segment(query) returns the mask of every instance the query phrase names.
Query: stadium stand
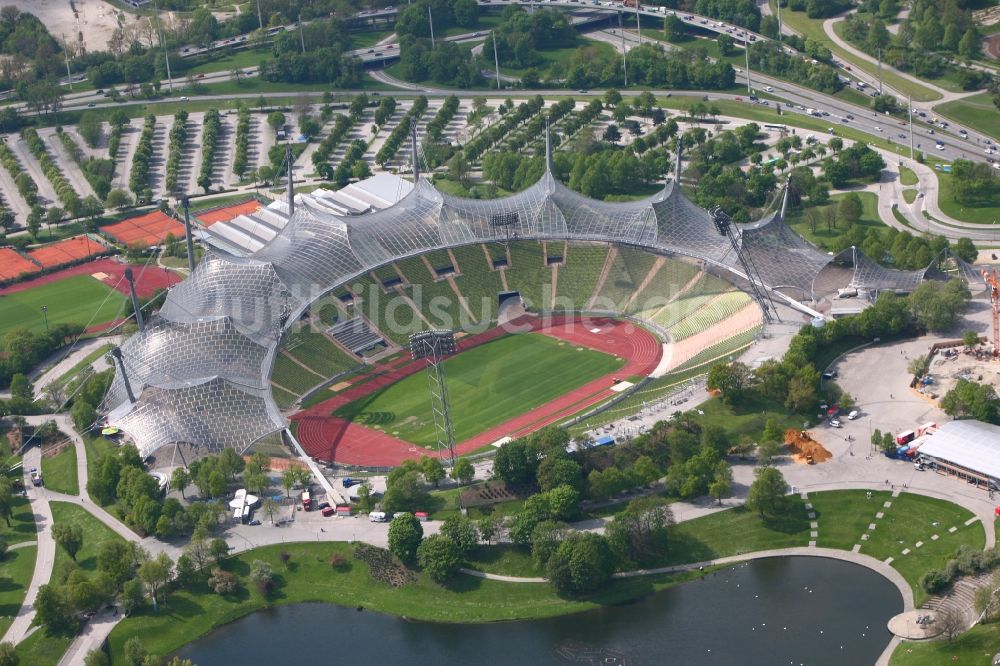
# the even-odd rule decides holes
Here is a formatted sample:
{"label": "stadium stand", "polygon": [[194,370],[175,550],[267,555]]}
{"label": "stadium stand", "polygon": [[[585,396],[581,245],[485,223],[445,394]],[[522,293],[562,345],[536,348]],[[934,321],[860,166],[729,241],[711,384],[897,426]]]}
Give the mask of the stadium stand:
{"label": "stadium stand", "polygon": [[695,283],[674,300],[660,309],[652,313],[648,318],[655,324],[668,329],[679,322],[723,292],[727,291],[731,288],[730,284],[710,274],[703,273]]}
{"label": "stadium stand", "polygon": [[690,263],[676,259],[667,258],[660,268],[643,288],[634,297],[628,307],[628,313],[643,319],[652,320],[652,316],[672,299],[677,296],[700,272],[698,267]]}
{"label": "stadium stand", "polygon": [[640,287],[656,260],[655,255],[626,248],[619,248],[605,280],[593,303],[595,309],[603,310],[622,311],[634,291]]}
{"label": "stadium stand", "polygon": [[308,323],[304,323],[291,331],[286,338],[282,348],[286,352],[311,369],[328,378],[351,369],[359,364],[359,360],[346,353],[323,334],[312,329]]}
{"label": "stadium stand", "polygon": [[592,296],[606,260],[610,246],[606,244],[597,244],[579,245],[569,244],[563,263],[558,269],[558,277],[556,287],[557,309],[583,309]]}
{"label": "stadium stand", "polygon": [[339,342],[357,355],[369,349],[384,342],[383,338],[370,327],[360,316],[352,319],[340,322],[330,328],[327,332]]}
{"label": "stadium stand", "polygon": [[499,272],[490,270],[480,244],[475,244],[457,248],[452,251],[462,274],[454,280],[477,320],[496,320],[498,295],[503,289]]}
{"label": "stadium stand", "polygon": [[743,292],[733,289],[708,301],[704,306],[693,312],[676,324],[667,330],[673,340],[680,340],[692,335],[728,318],[752,302],[750,296]]}
{"label": "stadium stand", "polygon": [[[511,266],[506,271],[508,284],[511,290],[518,291],[530,309],[537,310],[547,307],[551,293],[551,270],[545,263],[542,246],[539,242],[521,241],[510,243]],[[491,253],[496,251],[491,248]]]}
{"label": "stadium stand", "polygon": [[284,388],[301,396],[317,385],[323,382],[325,378],[317,373],[311,371],[301,365],[284,353],[279,352],[276,357],[272,374],[272,381]]}
{"label": "stadium stand", "polygon": [[415,305],[424,315],[433,327],[454,330],[467,327],[471,323],[469,315],[462,308],[454,291],[447,280],[436,280],[421,258],[417,257],[398,261],[397,265],[411,282],[406,291]]}
{"label": "stadium stand", "polygon": [[300,397],[287,391],[271,382],[271,391],[277,405],[282,409],[288,409],[292,407],[298,399]]}
{"label": "stadium stand", "polygon": [[672,369],[672,372],[678,372],[698,367],[720,358],[726,357],[744,349],[754,342],[759,332],[761,327],[757,325],[708,347],[678,366]]}

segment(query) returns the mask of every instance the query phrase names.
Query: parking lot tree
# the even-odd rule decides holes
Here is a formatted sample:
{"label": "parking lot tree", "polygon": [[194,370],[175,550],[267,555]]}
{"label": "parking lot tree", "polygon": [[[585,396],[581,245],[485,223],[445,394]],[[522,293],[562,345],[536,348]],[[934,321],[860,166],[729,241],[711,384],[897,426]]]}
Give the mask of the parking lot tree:
{"label": "parking lot tree", "polygon": [[471,461],[467,458],[458,458],[453,466],[450,474],[451,478],[457,481],[461,484],[467,484],[471,482],[475,475],[475,469]]}
{"label": "parking lot tree", "polygon": [[105,200],[104,206],[109,209],[124,209],[132,204],[132,199],[130,194],[124,190],[117,188],[110,190]]}
{"label": "parking lot tree", "polygon": [[788,490],[788,485],[780,471],[773,467],[759,467],[754,471],[755,479],[749,489],[746,504],[749,509],[758,513],[762,519],[775,516],[780,510],[784,501],[784,497]]}
{"label": "parking lot tree", "polygon": [[419,520],[411,513],[404,512],[396,515],[390,524],[388,532],[388,543],[390,552],[403,562],[412,562],[416,556],[418,548],[423,538],[423,528]]}
{"label": "parking lot tree", "polygon": [[285,125],[285,116],[283,112],[279,111],[273,111],[267,115],[267,122],[275,132],[280,129]]}
{"label": "parking lot tree", "polygon": [[758,466],[769,466],[773,464],[776,457],[780,455],[782,451],[782,445],[780,440],[772,439],[764,439],[758,444],[757,451]]}

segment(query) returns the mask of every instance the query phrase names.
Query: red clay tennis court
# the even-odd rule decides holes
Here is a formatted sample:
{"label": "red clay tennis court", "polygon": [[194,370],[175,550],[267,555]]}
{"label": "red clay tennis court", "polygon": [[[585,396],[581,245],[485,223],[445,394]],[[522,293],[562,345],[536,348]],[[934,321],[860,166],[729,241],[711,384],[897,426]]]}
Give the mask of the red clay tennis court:
{"label": "red clay tennis court", "polygon": [[263,207],[262,203],[252,198],[251,200],[202,212],[196,213],[196,218],[204,225],[208,227],[216,223],[228,221],[233,219],[241,215],[251,214]]}
{"label": "red clay tennis court", "polygon": [[131,245],[137,243],[144,243],[151,245],[162,243],[168,234],[173,234],[175,238],[181,239],[185,236],[183,224],[158,210],[147,214],[126,219],[114,224],[102,227],[101,230],[125,245]]}
{"label": "red clay tennis court", "polygon": [[82,235],[30,250],[27,254],[44,268],[50,268],[66,264],[105,252],[107,248],[103,244],[92,239],[85,235]]}
{"label": "red clay tennis court", "polygon": [[7,280],[17,278],[23,274],[36,272],[40,270],[39,266],[22,256],[12,248],[0,248],[0,280]]}
{"label": "red clay tennis court", "polygon": [[[608,318],[555,317],[547,320],[540,318],[525,318],[518,320],[517,331],[532,331],[565,340],[573,344],[617,355],[627,360],[626,365],[613,373],[590,382],[555,399],[456,445],[456,453],[463,455],[478,450],[506,436],[521,437],[553,423],[559,422],[611,396],[614,378],[648,374],[656,368],[662,355],[662,346],[648,331],[627,322]],[[291,416],[297,423],[297,438],[308,454],[318,459],[356,465],[394,466],[409,458],[417,458],[421,455],[442,456],[443,452],[430,451],[382,432],[333,416],[332,412],[342,405],[370,393],[424,368],[422,361],[410,361],[404,357],[404,363],[392,363],[390,368],[380,368],[385,374],[374,373],[336,396]],[[504,334],[503,328],[495,328],[477,335],[469,336],[458,341],[460,352]]]}

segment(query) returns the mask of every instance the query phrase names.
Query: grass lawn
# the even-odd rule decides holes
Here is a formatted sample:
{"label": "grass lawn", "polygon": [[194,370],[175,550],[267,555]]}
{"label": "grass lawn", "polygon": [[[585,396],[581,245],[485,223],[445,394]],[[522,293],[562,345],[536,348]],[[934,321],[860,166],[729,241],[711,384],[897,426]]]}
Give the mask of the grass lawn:
{"label": "grass lawn", "polygon": [[[122,660],[125,640],[139,634],[150,653],[165,655],[213,629],[268,605],[315,601],[334,603],[423,620],[461,623],[536,618],[567,614],[636,599],[673,584],[697,577],[698,571],[682,575],[647,577],[613,582],[603,593],[583,599],[562,599],[547,584],[512,584],[460,575],[447,587],[434,584],[423,573],[413,582],[399,589],[372,580],[365,564],[352,558],[349,544],[337,543],[300,543],[263,547],[227,560],[223,565],[241,578],[241,589],[226,598],[210,592],[206,586],[173,592],[157,615],[147,608],[134,614],[116,626],[108,639],[114,664]],[[247,585],[250,564],[255,558],[270,563],[275,571],[278,588],[270,600],[263,599],[252,585]],[[333,571],[327,562],[332,552],[346,556],[351,566],[345,571]],[[282,550],[291,555],[287,569],[278,556]]]}
{"label": "grass lawn", "polygon": [[489,546],[483,545],[478,547],[467,556],[467,564],[469,568],[490,573],[523,577],[545,577],[544,571],[536,566],[529,548],[505,544]]}
{"label": "grass lawn", "polygon": [[0,635],[5,634],[21,606],[24,600],[28,586],[33,574],[37,551],[35,545],[15,550],[8,551],[0,562],[0,608]]}
{"label": "grass lawn", "polygon": [[745,403],[737,406],[729,405],[719,398],[712,398],[698,407],[705,414],[693,415],[692,419],[702,426],[717,425],[723,427],[734,440],[744,434],[756,439],[761,435],[768,418],[775,418],[782,429],[802,427],[802,417],[790,413],[779,403],[746,399]]}
{"label": "grass lawn", "polygon": [[771,549],[807,546],[809,539],[809,521],[802,499],[797,496],[787,496],[788,516],[762,521],[758,514],[741,507],[734,508],[708,515],[678,524],[672,528],[666,551],[655,565],[664,566],[691,563],[729,556]]}
{"label": "grass lawn", "polygon": [[[919,578],[930,569],[943,567],[961,544],[968,544],[979,550],[985,547],[985,533],[982,525],[978,522],[966,527],[963,523],[974,515],[970,511],[949,502],[908,493],[904,493],[894,499],[868,540],[862,543],[861,553],[883,560],[893,556],[891,565],[901,573],[914,589],[915,603],[919,606],[927,596],[918,585]],[[950,527],[957,527],[957,532],[949,533]],[[935,533],[941,538],[935,540],[930,539]],[[905,555],[901,554],[905,548],[912,551]],[[924,543],[919,549],[915,544],[919,541]]]}
{"label": "grass lawn", "polygon": [[[533,67],[541,76],[554,65],[568,66],[579,48],[591,48],[596,50],[599,55],[606,58],[615,56],[616,52],[615,47],[608,43],[581,37],[576,46],[543,50],[538,51],[540,61]],[[521,77],[531,68],[514,68],[500,66],[500,74]],[[492,52],[491,46],[486,48],[492,58]]]}
{"label": "grass lawn", "polygon": [[873,492],[872,498],[868,499],[864,490],[846,490],[809,493],[809,501],[813,505],[819,527],[818,547],[851,550],[855,544],[862,543],[861,536],[875,519],[876,513],[882,510],[883,503],[891,497],[891,493],[887,491]]}
{"label": "grass lawn", "polygon": [[273,50],[269,47],[264,46],[253,49],[244,49],[236,50],[224,56],[195,66],[179,74],[175,73],[175,76],[182,76],[224,71],[230,71],[235,67],[242,69],[255,68],[264,60],[273,60]]}
{"label": "grass lawn", "polygon": [[[782,22],[790,28],[799,33],[805,38],[814,40],[829,48],[835,56],[853,67],[858,68],[872,76],[878,76],[877,65],[854,55],[841,48],[830,40],[823,28],[822,19],[810,19],[804,12],[784,11],[782,15]],[[940,94],[930,89],[905,79],[884,67],[883,72],[883,82],[903,93],[910,94],[915,101],[933,101],[941,98]],[[769,0],[773,14],[776,13],[776,0]],[[838,30],[838,35],[842,35]]]}
{"label": "grass lawn", "polygon": [[[845,232],[842,228],[829,229],[825,223],[822,212],[826,206],[819,207],[821,214],[817,217],[820,221],[814,230],[803,209],[796,209],[788,215],[788,225],[801,236],[821,249],[833,249],[832,243]],[[858,226],[877,229],[888,229],[880,220],[877,209],[878,199],[877,194],[870,192],[858,192],[863,208],[863,212],[857,223]],[[838,194],[830,197],[831,203],[826,205],[838,205],[846,194]]]}
{"label": "grass lawn", "polygon": [[940,666],[944,664],[990,664],[992,658],[1000,649],[1000,623],[979,624],[952,641],[943,640],[904,642],[895,649],[890,660],[890,666]]}
{"label": "grass lawn", "polygon": [[109,322],[119,315],[125,302],[123,295],[88,275],[80,275],[0,297],[0,336],[18,328],[27,328],[35,332],[45,331],[45,323],[40,307],[47,306],[48,324],[73,323],[94,325]]}
{"label": "grass lawn", "polygon": [[42,456],[42,470],[45,487],[56,492],[74,495],[79,493],[77,470],[77,457],[75,447],[70,443],[64,447],[56,456]]}
{"label": "grass lawn", "polygon": [[905,186],[910,186],[917,185],[918,179],[914,171],[906,167],[900,167],[900,176],[901,184]]}
{"label": "grass lawn", "polygon": [[[592,380],[613,372],[624,364],[621,359],[589,349],[578,349],[563,341],[540,334],[507,336],[464,352],[445,361],[443,365],[452,408],[456,441],[462,441],[554,399]],[[417,373],[383,389],[340,408],[334,415],[375,428],[419,445],[431,445],[436,441],[425,376]]]}
{"label": "grass lawn", "polygon": [[[97,556],[101,546],[108,541],[124,539],[80,506],[66,502],[50,502],[54,523],[76,524],[80,526],[84,534],[83,544],[76,557],[76,563],[82,570],[90,572],[96,571],[97,565]],[[58,581],[68,574],[72,561],[64,549],[57,545],[55,561],[53,566],[52,581]]]}
{"label": "grass lawn", "polygon": [[5,521],[0,521],[0,538],[10,544],[36,540],[36,531],[33,512],[27,499],[15,493],[12,502],[12,514],[9,527]]}
{"label": "grass lawn", "polygon": [[1000,191],[994,193],[990,199],[978,201],[974,204],[962,204],[956,201],[952,192],[953,174],[937,171],[936,174],[940,185],[939,198],[939,206],[946,215],[962,221],[983,224],[992,224],[1000,220]]}
{"label": "grass lawn", "polygon": [[941,104],[934,107],[934,111],[948,118],[1000,141],[1000,127],[996,121],[998,111],[992,100],[992,96],[988,93],[984,92],[957,100]]}
{"label": "grass lawn", "polygon": [[16,646],[16,651],[19,658],[19,666],[56,666],[71,643],[71,637],[58,635],[48,635],[45,630],[40,629]]}
{"label": "grass lawn", "polygon": [[916,198],[917,194],[917,190],[912,189],[908,189],[903,191],[903,196],[906,203],[911,204]]}

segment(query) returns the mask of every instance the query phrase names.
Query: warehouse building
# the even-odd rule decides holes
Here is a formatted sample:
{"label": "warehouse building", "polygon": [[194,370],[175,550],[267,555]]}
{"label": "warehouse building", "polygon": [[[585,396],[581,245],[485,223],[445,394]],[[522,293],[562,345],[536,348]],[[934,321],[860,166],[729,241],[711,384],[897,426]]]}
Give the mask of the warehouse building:
{"label": "warehouse building", "polygon": [[926,462],[932,465],[940,472],[954,475],[985,490],[1000,490],[1000,427],[975,420],[959,420],[944,424],[923,443],[919,450],[920,457]]}

